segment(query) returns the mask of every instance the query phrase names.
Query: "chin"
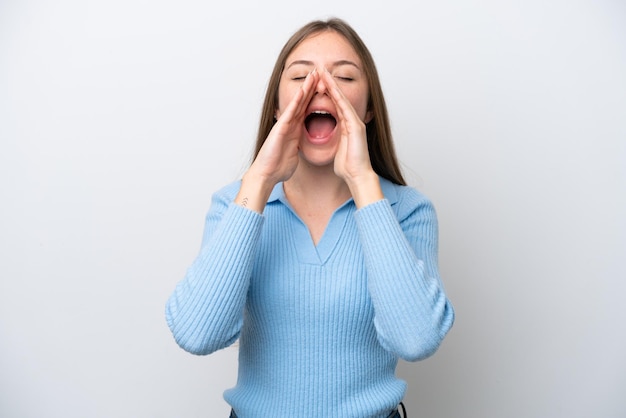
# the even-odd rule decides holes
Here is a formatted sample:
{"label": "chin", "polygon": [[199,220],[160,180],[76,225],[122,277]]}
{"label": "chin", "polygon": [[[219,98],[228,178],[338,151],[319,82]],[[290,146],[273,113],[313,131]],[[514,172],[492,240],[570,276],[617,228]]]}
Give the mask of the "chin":
{"label": "chin", "polygon": [[338,139],[334,135],[328,138],[324,143],[316,144],[306,138],[303,138],[300,143],[300,159],[312,166],[319,167],[323,167],[334,164],[334,160],[338,150]]}
{"label": "chin", "polygon": [[334,165],[334,161],[336,153],[336,150],[330,151],[315,151],[309,152],[306,150],[300,150],[300,160],[306,163],[307,165],[315,167],[326,167],[330,165]]}

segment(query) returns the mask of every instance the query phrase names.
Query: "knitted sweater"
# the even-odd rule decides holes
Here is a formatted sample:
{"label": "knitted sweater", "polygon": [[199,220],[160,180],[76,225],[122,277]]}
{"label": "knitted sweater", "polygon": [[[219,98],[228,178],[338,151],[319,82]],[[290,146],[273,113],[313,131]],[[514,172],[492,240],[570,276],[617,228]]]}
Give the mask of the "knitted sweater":
{"label": "knitted sweater", "polygon": [[262,215],[232,203],[241,183],[236,182],[215,193],[207,216],[201,251],[166,303],[166,319],[177,343],[184,349],[195,354],[208,354],[240,340],[237,386],[226,391],[224,397],[241,418],[295,417],[302,418],[359,417],[384,418],[402,400],[406,384],[394,375],[398,359],[420,360],[434,353],[453,324],[454,312],[439,278],[437,255],[438,235],[436,214],[430,201],[414,188],[396,185],[381,178],[384,199],[357,210],[352,198],[335,211],[319,243],[315,246],[306,226],[290,207],[281,184],[276,185]]}

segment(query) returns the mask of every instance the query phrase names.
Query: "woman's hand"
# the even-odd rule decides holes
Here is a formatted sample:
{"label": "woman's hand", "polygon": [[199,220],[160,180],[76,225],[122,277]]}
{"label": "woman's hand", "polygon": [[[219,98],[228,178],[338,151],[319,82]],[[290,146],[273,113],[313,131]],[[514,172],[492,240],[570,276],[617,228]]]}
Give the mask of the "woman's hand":
{"label": "woman's hand", "polygon": [[338,119],[338,124],[341,134],[339,145],[334,161],[334,168],[335,174],[342,178],[349,187],[358,208],[383,198],[378,177],[371,165],[367,142],[367,135],[365,122],[359,116],[350,102],[342,92],[330,73],[326,70],[321,73],[322,81],[326,84],[329,94],[335,105]]}
{"label": "woman's hand", "polygon": [[320,74],[314,69],[306,78],[290,102],[278,118],[251,166],[243,176],[241,189],[234,202],[262,213],[268,197],[275,184],[290,178],[295,171],[299,160],[299,143],[304,127],[304,121],[306,109],[315,91],[314,87],[319,80]]}
{"label": "woman's hand", "polygon": [[289,179],[296,169],[298,162],[298,146],[304,126],[305,111],[315,91],[314,87],[319,79],[319,75],[315,69],[309,73],[291,101],[277,120],[264,143],[250,169],[255,175],[268,180],[273,186],[277,183]]}

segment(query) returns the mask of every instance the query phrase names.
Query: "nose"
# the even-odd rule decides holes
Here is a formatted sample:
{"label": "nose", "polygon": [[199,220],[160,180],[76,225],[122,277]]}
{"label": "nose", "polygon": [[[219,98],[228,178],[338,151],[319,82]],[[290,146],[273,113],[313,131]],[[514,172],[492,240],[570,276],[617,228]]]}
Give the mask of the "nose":
{"label": "nose", "polygon": [[316,85],[315,93],[320,95],[328,93],[327,92],[327,88],[321,77],[320,78]]}

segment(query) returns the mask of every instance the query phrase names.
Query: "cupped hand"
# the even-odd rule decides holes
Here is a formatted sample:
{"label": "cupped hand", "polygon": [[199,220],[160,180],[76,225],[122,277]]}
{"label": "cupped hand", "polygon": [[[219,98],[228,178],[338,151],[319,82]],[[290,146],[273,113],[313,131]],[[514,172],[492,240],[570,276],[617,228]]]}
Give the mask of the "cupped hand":
{"label": "cupped hand", "polygon": [[335,105],[338,119],[338,125],[341,135],[336,155],[334,161],[334,170],[336,174],[349,184],[362,178],[370,178],[374,173],[371,165],[367,142],[367,135],[365,122],[359,116],[350,102],[343,93],[329,72],[325,70],[321,72],[322,81],[326,84],[329,94]]}
{"label": "cupped hand", "polygon": [[305,111],[315,91],[314,87],[319,80],[320,74],[314,69],[305,79],[301,86],[275,123],[249,170],[272,185],[290,178],[295,171],[299,160],[298,154],[299,144],[304,128]]}

